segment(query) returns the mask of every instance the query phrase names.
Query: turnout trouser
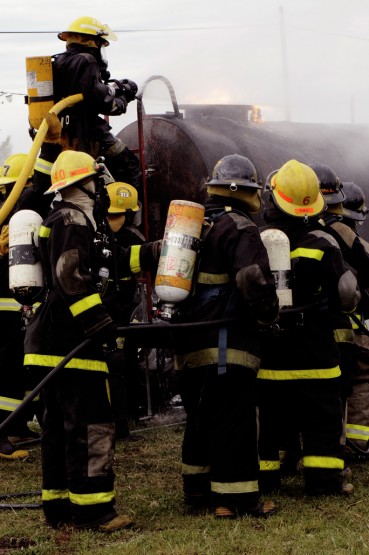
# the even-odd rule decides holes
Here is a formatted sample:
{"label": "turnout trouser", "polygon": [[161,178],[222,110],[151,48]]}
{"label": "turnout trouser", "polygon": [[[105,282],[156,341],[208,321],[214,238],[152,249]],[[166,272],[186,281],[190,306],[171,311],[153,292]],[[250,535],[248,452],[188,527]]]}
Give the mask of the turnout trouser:
{"label": "turnout trouser", "polygon": [[235,365],[228,367],[225,374],[219,375],[216,365],[180,370],[180,392],[187,415],[187,420],[182,449],[182,469],[184,496],[211,495],[214,506],[225,506],[238,512],[253,510],[259,502],[258,480],[257,431],[255,389],[255,372],[247,368]]}
{"label": "turnout trouser", "polygon": [[115,502],[113,465],[115,433],[108,391],[106,372],[71,368],[64,368],[44,387],[43,394],[45,406],[41,445],[42,451],[42,494],[44,513],[50,524],[57,525],[62,522],[72,521],[77,526],[94,526],[111,519],[116,515],[113,507]]}
{"label": "turnout trouser", "polygon": [[341,397],[341,384],[339,378],[326,379],[274,380],[258,379],[259,399],[259,429],[260,483],[261,491],[268,492],[280,486],[280,470],[279,451],[282,437],[286,435],[284,427],[288,426],[292,430],[301,432],[304,475],[306,492],[312,494],[326,494],[339,492],[342,486],[344,462],[340,439],[342,432],[343,415]]}

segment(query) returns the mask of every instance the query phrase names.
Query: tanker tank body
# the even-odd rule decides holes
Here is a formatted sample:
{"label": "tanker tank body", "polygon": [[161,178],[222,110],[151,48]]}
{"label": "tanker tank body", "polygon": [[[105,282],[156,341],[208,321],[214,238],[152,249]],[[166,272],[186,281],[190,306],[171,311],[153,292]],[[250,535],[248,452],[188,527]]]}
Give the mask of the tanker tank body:
{"label": "tanker tank body", "polygon": [[[161,115],[145,115],[142,122],[146,168],[149,239],[153,240],[162,237],[169,205],[172,200],[181,199],[202,203],[206,194],[206,181],[217,161],[225,155],[237,153],[249,157],[255,165],[260,179],[265,182],[269,173],[279,168],[289,159],[296,159],[305,163],[324,163],[330,165],[342,181],[353,181],[362,187],[369,205],[369,126],[350,124],[319,124],[288,122],[252,122],[249,116],[251,105],[179,105],[185,113],[169,113]],[[138,149],[138,122],[133,122],[117,134],[130,149]],[[369,241],[369,220],[360,229],[360,234]],[[259,226],[263,224],[262,212],[254,219]],[[263,193],[264,208],[269,206],[268,194]]]}

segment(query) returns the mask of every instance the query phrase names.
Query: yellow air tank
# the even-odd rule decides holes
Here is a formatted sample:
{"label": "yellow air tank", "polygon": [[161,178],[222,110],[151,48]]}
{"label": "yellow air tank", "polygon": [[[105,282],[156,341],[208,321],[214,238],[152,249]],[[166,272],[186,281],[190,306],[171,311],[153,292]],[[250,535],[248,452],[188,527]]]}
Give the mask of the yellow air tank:
{"label": "yellow air tank", "polygon": [[159,259],[158,268],[155,283],[155,289],[158,296],[161,301],[170,305],[180,302],[186,299],[191,289],[194,267],[198,250],[205,210],[204,206],[194,202],[183,200],[172,200],[169,206],[163,240],[161,255]]}
{"label": "yellow air tank", "polygon": [[30,57],[26,58],[27,90],[27,98],[30,126],[34,129],[38,130],[46,114],[54,106],[53,87],[53,83],[52,60],[51,56],[42,56],[38,57]]}

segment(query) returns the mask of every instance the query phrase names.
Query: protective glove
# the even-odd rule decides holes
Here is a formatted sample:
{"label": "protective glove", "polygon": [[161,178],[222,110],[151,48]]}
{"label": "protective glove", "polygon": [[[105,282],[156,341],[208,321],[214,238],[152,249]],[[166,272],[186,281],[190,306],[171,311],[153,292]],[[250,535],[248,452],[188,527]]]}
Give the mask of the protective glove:
{"label": "protective glove", "polygon": [[7,254],[8,254],[9,250],[9,226],[6,224],[4,224],[1,229],[0,238],[0,258],[1,258]]}
{"label": "protective glove", "polygon": [[62,128],[61,123],[57,115],[53,112],[49,112],[45,114],[45,119],[48,125],[48,130],[44,139],[44,142],[56,144],[61,144],[61,132]]}
{"label": "protective glove", "polygon": [[127,106],[127,102],[125,98],[123,97],[115,97],[113,103],[113,107],[111,113],[113,115],[120,115],[126,112]]}
{"label": "protective glove", "polygon": [[134,81],[127,79],[123,79],[118,82],[122,91],[122,93],[127,101],[128,102],[130,102],[135,99],[138,89],[137,85]]}
{"label": "protective glove", "polygon": [[142,244],[140,250],[140,265],[143,271],[149,271],[156,270],[157,265],[160,257],[162,245],[162,240],[156,240],[158,241],[149,242]]}
{"label": "protective glove", "polygon": [[153,257],[156,263],[158,263],[161,254],[162,246],[162,239],[152,242],[152,247]]}

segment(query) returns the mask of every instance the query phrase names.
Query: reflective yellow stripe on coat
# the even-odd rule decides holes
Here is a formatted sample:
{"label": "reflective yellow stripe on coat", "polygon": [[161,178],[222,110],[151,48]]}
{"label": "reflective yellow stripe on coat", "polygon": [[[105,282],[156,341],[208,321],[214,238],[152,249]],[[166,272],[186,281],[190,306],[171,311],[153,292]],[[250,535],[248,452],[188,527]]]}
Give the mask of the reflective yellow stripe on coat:
{"label": "reflective yellow stripe on coat", "polygon": [[93,307],[99,304],[102,304],[101,297],[97,292],[93,294],[88,296],[78,301],[70,306],[69,308],[73,316],[75,317]]}
{"label": "reflective yellow stripe on coat", "polygon": [[257,376],[259,379],[274,380],[290,380],[313,379],[327,379],[336,378],[341,375],[341,371],[339,366],[334,366],[336,367],[325,369],[300,369],[282,370],[260,369]]}
{"label": "reflective yellow stripe on coat", "polygon": [[[174,360],[174,366],[176,370],[181,370],[185,364],[189,368],[195,368],[200,366],[216,364],[218,363],[218,358],[219,354],[218,348],[209,348],[189,353],[175,355]],[[257,371],[260,364],[260,358],[246,351],[229,348],[227,348],[227,355],[226,364],[233,364],[246,367]]]}
{"label": "reflective yellow stripe on coat", "polygon": [[0,296],[0,311],[20,311],[22,305],[12,298],[1,298]]}
{"label": "reflective yellow stripe on coat", "polygon": [[[65,368],[71,368],[81,370],[95,371],[99,371],[108,373],[108,367],[105,361],[96,360],[90,359],[86,359],[72,358],[65,366]],[[53,368],[57,366],[65,357],[53,355],[27,354],[24,357],[24,365],[47,367]]]}
{"label": "reflective yellow stripe on coat", "polygon": [[304,258],[317,259],[315,260],[321,261],[324,255],[324,251],[318,249],[302,248],[298,248],[290,252],[290,258],[292,259],[301,257]]}
{"label": "reflective yellow stripe on coat", "polygon": [[130,268],[132,272],[133,273],[137,273],[141,272],[140,259],[140,253],[141,245],[132,245],[131,247],[130,262]]}
{"label": "reflective yellow stripe on coat", "polygon": [[21,400],[6,397],[0,396],[0,409],[3,410],[7,411],[12,412],[17,409],[21,402]]}

